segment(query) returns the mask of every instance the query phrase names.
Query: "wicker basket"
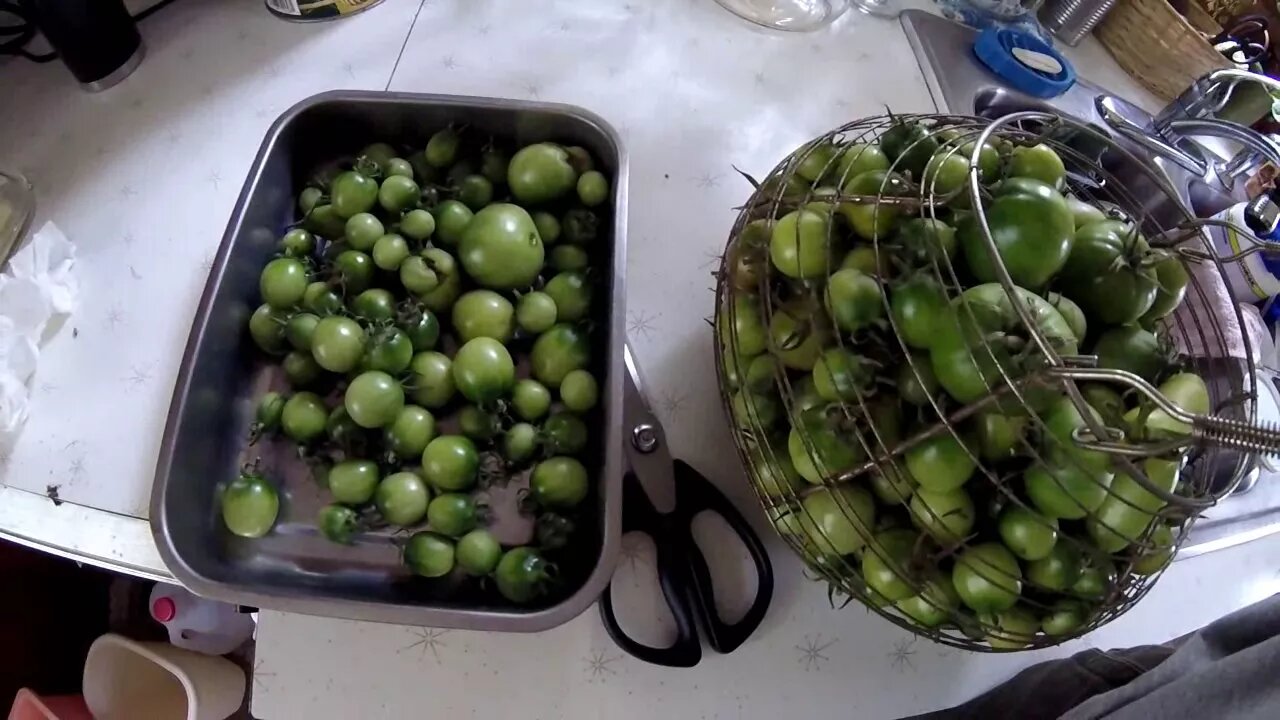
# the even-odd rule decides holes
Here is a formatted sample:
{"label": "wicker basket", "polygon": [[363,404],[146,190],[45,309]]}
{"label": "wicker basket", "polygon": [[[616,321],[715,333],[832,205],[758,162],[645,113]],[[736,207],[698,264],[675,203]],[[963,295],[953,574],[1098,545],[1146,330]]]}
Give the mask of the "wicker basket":
{"label": "wicker basket", "polygon": [[1221,29],[1195,1],[1188,4],[1188,17],[1183,17],[1165,0],[1122,0],[1106,17],[1094,33],[1121,67],[1132,77],[1156,95],[1167,100],[1173,100],[1194,81],[1210,71],[1231,66],[1227,59],[1213,48],[1201,32],[1215,34]]}

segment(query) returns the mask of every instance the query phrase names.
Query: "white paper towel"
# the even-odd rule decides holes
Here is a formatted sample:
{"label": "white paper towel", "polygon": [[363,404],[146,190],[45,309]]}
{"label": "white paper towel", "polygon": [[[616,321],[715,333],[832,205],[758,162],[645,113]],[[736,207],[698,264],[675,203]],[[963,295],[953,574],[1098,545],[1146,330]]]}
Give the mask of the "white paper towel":
{"label": "white paper towel", "polygon": [[11,257],[8,267],[0,276],[0,433],[12,433],[19,429],[27,418],[30,393],[28,382],[35,371],[42,338],[52,319],[73,312],[79,288],[72,273],[75,259],[75,247],[53,223],[47,222]]}

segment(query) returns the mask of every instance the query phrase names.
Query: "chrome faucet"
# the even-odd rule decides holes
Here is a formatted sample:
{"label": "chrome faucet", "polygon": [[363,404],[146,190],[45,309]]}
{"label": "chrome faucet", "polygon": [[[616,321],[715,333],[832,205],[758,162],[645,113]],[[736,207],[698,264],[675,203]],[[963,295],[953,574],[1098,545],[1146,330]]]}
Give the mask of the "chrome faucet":
{"label": "chrome faucet", "polygon": [[[1237,178],[1255,169],[1263,159],[1280,168],[1280,145],[1272,138],[1240,124],[1216,117],[1228,103],[1235,88],[1244,81],[1262,85],[1269,91],[1280,91],[1280,80],[1238,69],[1221,69],[1207,74],[1199,79],[1157,115],[1149,128],[1141,126],[1124,116],[1113,98],[1101,94],[1094,99],[1097,112],[1110,127],[1153,154],[1172,162],[1197,177],[1219,183],[1230,190]],[[1195,136],[1221,137],[1243,146],[1242,150],[1225,163],[1210,160],[1203,149],[1186,140]]]}

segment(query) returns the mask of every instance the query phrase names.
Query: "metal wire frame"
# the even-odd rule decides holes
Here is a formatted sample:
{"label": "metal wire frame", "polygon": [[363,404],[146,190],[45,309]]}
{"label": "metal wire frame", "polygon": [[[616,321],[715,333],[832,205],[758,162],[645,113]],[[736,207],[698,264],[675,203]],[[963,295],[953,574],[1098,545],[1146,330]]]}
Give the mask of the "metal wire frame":
{"label": "metal wire frame", "polygon": [[[1092,128],[1043,113],[1020,113],[993,121],[968,116],[920,115],[869,118],[845,125],[805,145],[783,161],[762,182],[742,210],[730,236],[717,281],[716,358],[726,413],[736,423],[735,442],[758,495],[786,541],[817,575],[900,626],[948,645],[986,651],[993,650],[980,639],[994,635],[1030,648],[1048,646],[1082,635],[1122,614],[1149,590],[1160,573],[1140,575],[1133,561],[1161,549],[1151,538],[1161,526],[1175,528],[1179,542],[1199,512],[1233,490],[1244,468],[1244,457],[1233,467],[1235,480],[1219,489],[1211,483],[1220,446],[1260,450],[1280,448],[1280,432],[1252,429],[1256,394],[1251,351],[1238,308],[1235,319],[1238,337],[1208,310],[1212,291],[1191,266],[1200,263],[1222,282],[1225,270],[1210,241],[1160,174]],[[731,282],[731,264],[764,252],[764,247],[750,247],[749,223],[773,220],[796,208],[833,209],[841,203],[872,204],[874,227],[881,213],[906,208],[931,219],[965,192],[1000,280],[1038,359],[1038,366],[1014,366],[984,339],[972,354],[997,372],[982,374],[988,394],[961,408],[937,393],[922,410],[918,431],[903,439],[873,420],[876,388],[853,387],[853,397],[832,404],[860,460],[851,467],[828,468],[809,433],[798,433],[808,458],[824,479],[818,486],[797,485],[788,452],[772,437],[759,401],[734,403],[726,369],[739,358],[736,299],[752,295]],[[1058,536],[1087,564],[1114,572],[1101,606],[1071,633],[1054,636],[1001,630],[997,619],[970,613],[929,582],[948,579],[940,567],[953,556],[990,582],[1028,586],[1018,603],[1043,613],[1062,601],[1086,599],[1014,577],[961,555],[974,537],[921,540],[906,567],[872,539],[878,528],[862,518],[840,492],[831,496],[864,545],[909,585],[913,595],[945,619],[929,627],[873,595],[852,563],[804,511],[803,499],[814,493],[861,486],[855,480],[873,472],[898,480],[911,477],[900,464],[903,453],[934,437],[954,437],[974,467],[969,489],[984,478],[995,502],[1035,510],[1018,494],[1015,479],[982,461],[968,436],[968,422],[983,410],[1022,407],[1034,432],[1020,435],[1021,454],[1034,465],[1067,460],[1111,497],[1153,517],[1142,533],[1114,556],[1100,557],[1092,545],[1064,532]],[[1210,386],[1214,417],[1192,416],[1169,404],[1144,379],[1122,371],[1096,368],[1093,357],[1079,355],[1077,347],[1057,345],[1039,331],[1000,258],[985,221],[982,199],[988,192],[980,175],[979,154],[985,143],[1048,144],[1058,152],[1069,170],[1069,191],[1091,204],[1113,207],[1112,214],[1132,221],[1154,245],[1175,252],[1191,279],[1187,292],[1197,303],[1185,302],[1162,325],[1177,347],[1223,358],[1233,356],[1233,345],[1243,345],[1242,368]],[[941,148],[955,153],[972,140],[967,185],[943,196],[927,171],[907,197],[877,196],[845,194],[846,176],[830,177],[841,156],[828,148],[875,142],[897,120],[924,124],[930,130],[917,144],[949,134]],[[862,350],[879,341],[923,383],[922,364],[902,338],[884,292],[885,333],[851,337],[824,329],[826,307],[817,284],[780,279],[767,257],[755,257],[758,280],[754,293],[765,328],[772,326],[776,312],[795,313],[788,303],[808,302],[810,332],[833,337],[837,348]],[[1076,381],[1114,382],[1129,386],[1193,428],[1186,440],[1140,447],[1112,442],[1118,429],[1104,427],[1084,400]],[[1028,396],[1048,386],[1065,393],[1084,422],[1068,442],[1047,432],[1042,411]],[[1190,444],[1195,447],[1179,461],[1179,483],[1172,493],[1153,483],[1133,457],[1176,453]],[[976,321],[969,303],[957,300],[961,279],[947,254],[935,253],[921,271],[940,285],[959,312]],[[1175,222],[1160,221],[1106,167],[1124,168],[1165,198]],[[791,427],[802,427],[795,380],[780,364],[773,378]],[[834,188],[815,191],[810,182],[795,182],[797,169],[813,157],[827,157],[821,173]],[[886,268],[895,252],[891,237],[870,240],[877,268]],[[1105,473],[1087,467],[1079,450],[1113,453]],[[1136,498],[1111,491],[1117,478],[1130,478],[1148,494]],[[910,515],[940,525],[946,522],[927,503],[911,504]],[[1114,531],[1081,504],[1086,520]],[[827,212],[826,232],[834,234],[834,212]],[[834,270],[834,257],[828,257],[825,278]],[[791,296],[775,307],[775,292]],[[1065,491],[1063,480],[1050,474],[1059,489]],[[889,170],[898,173],[902,154]]]}

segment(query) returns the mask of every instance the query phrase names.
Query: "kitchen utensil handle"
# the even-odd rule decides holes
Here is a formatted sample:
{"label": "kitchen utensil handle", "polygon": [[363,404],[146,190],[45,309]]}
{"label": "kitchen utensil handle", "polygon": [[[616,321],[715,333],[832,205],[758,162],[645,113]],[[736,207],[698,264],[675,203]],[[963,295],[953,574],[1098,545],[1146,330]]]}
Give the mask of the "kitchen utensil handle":
{"label": "kitchen utensil handle", "polygon": [[772,565],[763,543],[747,521],[728,498],[707,479],[683,461],[675,460],[674,464],[677,492],[677,509],[691,521],[697,513],[707,509],[720,515],[744,544],[754,564],[757,577],[756,595],[749,609],[741,619],[731,624],[721,621],[716,607],[714,587],[706,561],[696,543],[690,539],[688,557],[693,592],[701,624],[708,636],[708,643],[718,652],[727,654],[738,648],[761,624],[771,602],[774,584]]}
{"label": "kitchen utensil handle", "polygon": [[677,556],[677,544],[666,530],[665,518],[657,512],[643,487],[633,473],[626,473],[623,483],[623,532],[644,532],[653,540],[656,553],[655,564],[661,590],[675,622],[677,634],[674,642],[669,647],[656,647],[643,644],[629,637],[618,623],[612,600],[612,583],[606,587],[599,600],[601,618],[607,632],[620,648],[635,657],[651,664],[673,667],[692,667],[700,661],[702,653],[700,642],[689,605],[689,579],[683,557]]}

